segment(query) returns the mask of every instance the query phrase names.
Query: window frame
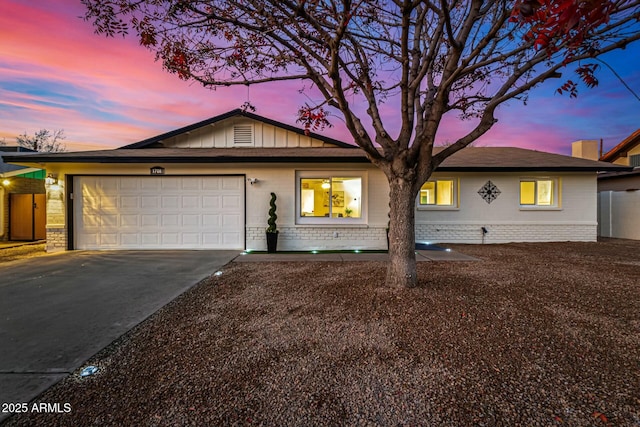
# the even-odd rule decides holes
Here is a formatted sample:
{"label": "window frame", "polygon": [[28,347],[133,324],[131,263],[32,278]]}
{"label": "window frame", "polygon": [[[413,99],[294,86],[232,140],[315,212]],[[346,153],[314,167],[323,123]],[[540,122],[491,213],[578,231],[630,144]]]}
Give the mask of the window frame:
{"label": "window frame", "polygon": [[440,181],[452,181],[453,185],[452,192],[452,204],[450,205],[424,204],[420,203],[420,192],[422,189],[422,185],[418,193],[416,200],[416,206],[417,210],[460,210],[460,193],[459,189],[460,185],[459,178],[453,177],[440,177],[436,178],[430,179],[424,183],[431,182],[435,182],[435,197],[437,201],[437,182]]}
{"label": "window frame", "polygon": [[[561,210],[561,179],[558,177],[553,177],[545,176],[543,177],[520,177],[518,181],[518,203],[520,210]],[[552,181],[552,203],[549,205],[542,205],[538,204],[538,183],[541,181]],[[535,182],[534,197],[534,204],[522,204],[522,182]]]}
{"label": "window frame", "polygon": [[[368,222],[368,173],[364,170],[296,170],[295,175],[295,221],[296,225],[328,225],[332,226],[339,225],[366,225]],[[359,178],[361,181],[361,197],[360,204],[361,214],[359,218],[351,217],[331,217],[301,216],[302,204],[302,192],[301,183],[302,179],[332,179],[334,178]]]}

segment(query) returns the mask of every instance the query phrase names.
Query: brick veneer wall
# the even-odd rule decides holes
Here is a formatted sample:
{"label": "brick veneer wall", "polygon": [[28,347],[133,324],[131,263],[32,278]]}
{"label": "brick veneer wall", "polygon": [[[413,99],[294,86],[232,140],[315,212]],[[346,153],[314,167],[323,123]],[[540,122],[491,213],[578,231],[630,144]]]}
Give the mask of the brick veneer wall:
{"label": "brick veneer wall", "polygon": [[[278,250],[308,250],[312,249],[327,250],[356,249],[376,249],[383,250],[387,249],[386,227],[338,227],[334,228],[318,227],[306,227],[279,227]],[[246,227],[247,250],[266,250],[265,227]]]}
{"label": "brick veneer wall", "polygon": [[0,240],[4,241],[8,240],[9,234],[9,220],[10,216],[9,205],[10,194],[44,194],[45,190],[44,181],[39,179],[26,178],[20,177],[11,177],[7,179],[11,182],[5,189],[3,200],[1,202],[4,213],[0,231]]}
{"label": "brick veneer wall", "polygon": [[[545,224],[525,223],[523,224],[488,224],[483,226],[488,230],[484,237],[484,243],[529,242],[576,241],[597,241],[597,224]],[[420,241],[455,243],[465,243],[472,244],[483,243],[482,225],[440,224],[416,224],[416,241]]]}
{"label": "brick veneer wall", "polygon": [[47,241],[46,244],[46,252],[50,253],[55,252],[63,251],[67,249],[67,230],[64,228],[49,228],[49,226],[46,230]]}

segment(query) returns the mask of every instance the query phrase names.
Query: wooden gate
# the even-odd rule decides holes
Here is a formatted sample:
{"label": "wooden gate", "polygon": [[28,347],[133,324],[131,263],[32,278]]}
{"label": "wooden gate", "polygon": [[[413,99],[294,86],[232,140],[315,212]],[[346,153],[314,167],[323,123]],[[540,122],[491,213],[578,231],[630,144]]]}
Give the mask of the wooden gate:
{"label": "wooden gate", "polygon": [[10,202],[9,206],[10,214],[10,225],[9,240],[42,240],[46,238],[46,194],[10,194]]}

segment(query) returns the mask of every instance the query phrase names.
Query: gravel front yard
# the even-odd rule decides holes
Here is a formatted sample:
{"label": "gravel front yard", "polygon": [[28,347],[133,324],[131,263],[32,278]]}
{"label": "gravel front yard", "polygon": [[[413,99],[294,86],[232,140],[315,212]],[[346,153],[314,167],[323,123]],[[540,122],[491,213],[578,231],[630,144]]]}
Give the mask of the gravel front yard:
{"label": "gravel front yard", "polygon": [[8,425],[35,426],[104,426],[263,425],[274,426],[343,425],[505,425],[640,426],[640,242],[613,240],[597,243],[521,244],[453,247],[460,252],[483,259],[479,262],[420,262],[420,286],[416,289],[391,289],[383,287],[384,263],[231,263],[221,275],[205,280],[90,361],[100,367],[100,373],[82,380],[75,374],[42,395],[37,401],[72,405],[70,414],[26,414],[9,419]]}

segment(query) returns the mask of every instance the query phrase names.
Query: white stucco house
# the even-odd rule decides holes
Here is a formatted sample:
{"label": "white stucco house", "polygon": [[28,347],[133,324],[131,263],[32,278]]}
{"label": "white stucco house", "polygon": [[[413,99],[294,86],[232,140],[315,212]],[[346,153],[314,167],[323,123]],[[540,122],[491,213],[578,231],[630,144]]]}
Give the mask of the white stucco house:
{"label": "white stucco house", "polygon": [[[32,155],[6,160],[46,169],[49,177],[47,189],[47,243],[49,251],[81,249],[218,249],[265,250],[270,192],[276,193],[279,236],[278,250],[349,249],[387,249],[388,185],[385,176],[368,161],[361,150],[343,142],[312,133],[247,112],[236,110],[204,121],[113,150]],[[415,203],[417,242],[494,243],[524,241],[596,241],[597,235],[596,172],[611,171],[624,167],[600,162],[517,148],[482,147],[467,148],[446,160],[422,189]]]}

